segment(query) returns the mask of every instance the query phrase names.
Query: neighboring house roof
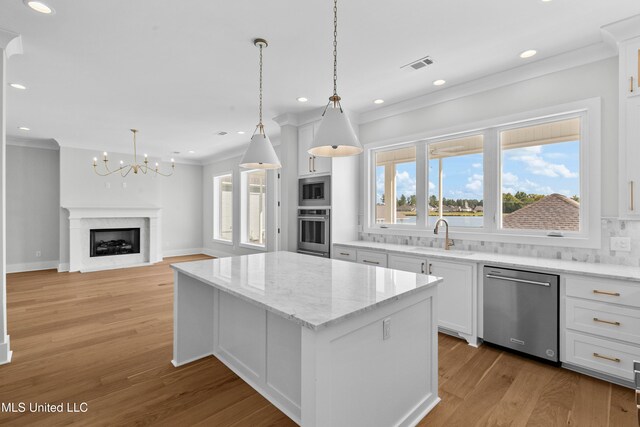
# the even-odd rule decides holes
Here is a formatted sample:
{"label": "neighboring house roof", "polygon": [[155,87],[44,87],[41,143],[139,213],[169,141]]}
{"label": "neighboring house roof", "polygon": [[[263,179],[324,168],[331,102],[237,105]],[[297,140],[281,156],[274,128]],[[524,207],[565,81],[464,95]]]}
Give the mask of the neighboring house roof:
{"label": "neighboring house roof", "polygon": [[555,230],[564,230],[579,231],[579,203],[565,196],[553,193],[510,214],[504,214],[503,219],[503,228],[526,229]]}

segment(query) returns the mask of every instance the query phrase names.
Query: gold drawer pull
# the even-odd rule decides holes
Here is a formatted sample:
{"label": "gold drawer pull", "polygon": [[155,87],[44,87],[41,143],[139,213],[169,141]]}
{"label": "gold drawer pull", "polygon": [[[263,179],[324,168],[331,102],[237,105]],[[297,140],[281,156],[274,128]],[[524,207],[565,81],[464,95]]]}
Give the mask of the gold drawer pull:
{"label": "gold drawer pull", "polygon": [[634,91],[634,78],[632,75],[630,78],[630,92],[633,93]]}
{"label": "gold drawer pull", "polygon": [[603,323],[619,326],[621,325],[621,323],[617,321],[613,321],[603,320],[596,317],[595,318],[594,316],[593,321]]}
{"label": "gold drawer pull", "polygon": [[366,263],[370,264],[379,265],[380,263],[381,262],[373,261],[368,261],[370,260],[363,259],[363,262]]}
{"label": "gold drawer pull", "polygon": [[350,256],[350,253],[341,252],[340,255],[345,256]]}
{"label": "gold drawer pull", "polygon": [[620,296],[620,293],[617,292],[607,291],[598,290],[594,289],[593,292],[595,294],[599,294],[611,296]]}
{"label": "gold drawer pull", "polygon": [[621,359],[604,355],[600,355],[599,353],[594,352],[593,355],[594,357],[612,361],[618,363],[622,362],[621,361]]}

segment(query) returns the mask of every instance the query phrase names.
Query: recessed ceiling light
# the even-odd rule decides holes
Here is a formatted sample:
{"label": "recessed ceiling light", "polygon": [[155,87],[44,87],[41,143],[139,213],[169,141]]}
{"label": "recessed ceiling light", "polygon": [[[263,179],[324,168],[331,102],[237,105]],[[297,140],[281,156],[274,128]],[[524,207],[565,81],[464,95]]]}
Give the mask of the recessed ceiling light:
{"label": "recessed ceiling light", "polygon": [[542,2],[550,2],[553,0],[542,0]]}
{"label": "recessed ceiling light", "polygon": [[446,82],[446,81],[442,79],[438,79],[438,80],[433,81],[433,85],[438,86],[444,85]]}
{"label": "recessed ceiling light", "polygon": [[13,88],[22,90],[26,90],[26,86],[23,85],[18,83],[10,83],[10,86]]}
{"label": "recessed ceiling light", "polygon": [[537,51],[532,49],[531,50],[527,50],[521,53],[520,56],[522,58],[528,58],[532,57],[537,54]]}
{"label": "recessed ceiling light", "polygon": [[245,134],[245,131],[237,131],[237,135],[238,134],[242,135]]}
{"label": "recessed ceiling light", "polygon": [[383,104],[385,101],[382,99],[377,99],[373,101],[375,105],[376,104]]}
{"label": "recessed ceiling light", "polygon": [[54,9],[49,6],[43,2],[42,1],[30,0],[24,0],[24,4],[26,5],[33,10],[40,13],[47,14],[51,14],[55,13]]}
{"label": "recessed ceiling light", "polygon": [[30,128],[21,126],[22,127],[18,127],[19,130],[26,131],[30,131]]}
{"label": "recessed ceiling light", "polygon": [[188,152],[189,154],[193,154],[196,152],[193,150],[189,150]]}
{"label": "recessed ceiling light", "polygon": [[298,96],[297,101],[303,103],[308,101],[309,100],[305,97],[299,97]]}

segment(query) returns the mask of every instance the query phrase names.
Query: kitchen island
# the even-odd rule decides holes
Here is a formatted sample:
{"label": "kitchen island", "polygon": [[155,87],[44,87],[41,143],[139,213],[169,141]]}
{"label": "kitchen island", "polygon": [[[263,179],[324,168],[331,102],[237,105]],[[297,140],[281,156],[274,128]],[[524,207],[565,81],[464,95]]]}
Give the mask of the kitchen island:
{"label": "kitchen island", "polygon": [[174,264],[174,365],[178,366],[212,355],[221,361],[297,423],[306,426],[373,426],[414,425],[439,402],[437,387],[438,382],[436,290],[442,278],[287,252],[272,252],[259,254]]}

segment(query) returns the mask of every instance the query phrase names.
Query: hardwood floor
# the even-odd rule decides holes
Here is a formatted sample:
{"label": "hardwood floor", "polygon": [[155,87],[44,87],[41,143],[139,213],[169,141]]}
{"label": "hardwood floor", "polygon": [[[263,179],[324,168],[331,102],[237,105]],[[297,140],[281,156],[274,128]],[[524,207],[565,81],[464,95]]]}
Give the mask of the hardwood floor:
{"label": "hardwood floor", "polygon": [[[84,413],[0,413],[0,425],[120,425],[287,426],[295,424],[213,357],[178,368],[172,367],[172,274],[168,264],[205,258],[201,256],[171,258],[156,266],[82,274],[50,271],[10,274],[7,287],[9,332],[14,356],[12,364],[0,366],[0,403],[88,403],[88,411]],[[552,367],[486,346],[476,349],[457,339],[441,334],[439,341],[440,404],[421,422],[420,426],[636,426],[633,391],[572,372]]]}

